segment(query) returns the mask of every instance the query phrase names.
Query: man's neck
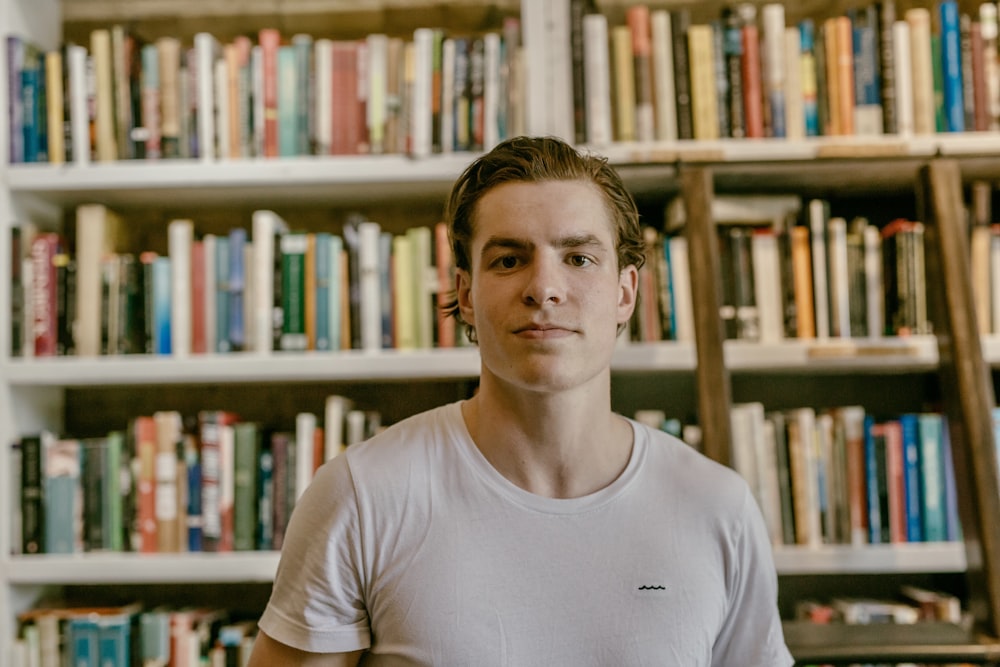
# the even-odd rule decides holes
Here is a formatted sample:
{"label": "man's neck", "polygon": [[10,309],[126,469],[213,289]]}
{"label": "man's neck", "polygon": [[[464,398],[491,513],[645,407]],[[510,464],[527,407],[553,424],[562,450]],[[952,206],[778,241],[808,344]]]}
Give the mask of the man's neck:
{"label": "man's neck", "polygon": [[611,411],[609,393],[605,390],[598,396],[589,396],[587,390],[554,396],[504,390],[486,383],[474,398],[463,404],[463,417],[476,445],[493,467],[515,485],[535,494],[555,498],[580,497],[597,491],[613,482],[625,468],[631,454],[633,435],[630,424]]}

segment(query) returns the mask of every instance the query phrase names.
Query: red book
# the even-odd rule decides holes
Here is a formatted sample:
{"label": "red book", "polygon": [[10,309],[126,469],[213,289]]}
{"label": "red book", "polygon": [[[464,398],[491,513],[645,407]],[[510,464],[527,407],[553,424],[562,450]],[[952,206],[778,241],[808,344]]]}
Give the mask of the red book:
{"label": "red book", "polygon": [[34,352],[36,356],[55,356],[57,352],[58,330],[58,306],[57,289],[58,283],[54,258],[59,253],[60,239],[56,233],[41,233],[31,241],[32,283],[30,289],[32,304],[32,334],[34,342]]}
{"label": "red book", "polygon": [[747,138],[760,138],[765,137],[762,101],[761,61],[759,46],[759,32],[756,25],[743,25],[742,34],[743,57],[742,66],[744,101],[744,112]]}
{"label": "red book", "polygon": [[192,354],[205,354],[208,350],[206,338],[205,305],[205,267],[204,242],[199,240],[193,242],[191,252],[191,314],[192,336]]}
{"label": "red book", "polygon": [[258,37],[261,53],[263,92],[264,135],[263,139],[264,153],[265,157],[277,157],[279,153],[278,138],[278,107],[277,54],[281,39],[278,29],[266,28],[259,31]]}
{"label": "red book", "polygon": [[359,147],[362,141],[361,128],[365,121],[358,93],[359,82],[358,77],[358,56],[359,42],[351,41],[334,41],[332,48],[332,95],[333,99],[330,122],[332,123],[331,144],[331,155],[359,154]]}
{"label": "red book", "polygon": [[139,464],[136,485],[136,518],[137,548],[140,553],[154,553],[158,552],[157,539],[157,525],[155,509],[155,472],[157,437],[156,424],[152,416],[138,416],[133,423],[133,436],[134,454]]}
{"label": "red book", "polygon": [[889,420],[882,425],[885,435],[888,512],[889,538],[891,543],[907,542],[906,531],[906,509],[902,428],[900,422],[896,420]]}

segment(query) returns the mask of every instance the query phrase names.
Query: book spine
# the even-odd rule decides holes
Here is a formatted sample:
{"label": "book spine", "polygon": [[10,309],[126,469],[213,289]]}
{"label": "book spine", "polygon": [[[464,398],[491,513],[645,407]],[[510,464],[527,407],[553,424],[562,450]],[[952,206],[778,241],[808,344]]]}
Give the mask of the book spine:
{"label": "book spine", "polygon": [[44,484],[44,454],[41,435],[33,434],[21,437],[21,468],[20,472],[21,482],[21,552],[25,554],[46,553],[45,543]]}
{"label": "book spine", "polygon": [[959,17],[958,6],[956,0],[942,0],[938,5],[940,25],[941,57],[943,77],[944,107],[947,132],[962,132],[965,128],[965,117]]}
{"label": "book spine", "polygon": [[172,220],[168,225],[168,250],[170,273],[169,305],[170,309],[170,351],[177,356],[188,356],[192,350],[192,270],[193,224],[192,220]]}
{"label": "book spine", "polygon": [[278,131],[278,56],[281,40],[279,31],[275,29],[262,29],[258,36],[258,42],[261,48],[261,59],[263,90],[263,156],[276,158],[279,154]]}
{"label": "book spine", "polygon": [[688,31],[691,24],[690,11],[682,8],[671,12],[671,40],[673,61],[675,100],[678,139],[692,139],[694,135],[690,91],[690,83],[689,52],[687,38]]}
{"label": "book spine", "polygon": [[238,422],[234,428],[234,500],[233,504],[234,524],[234,551],[246,551],[255,549],[255,538],[258,521],[257,514],[257,471],[259,452],[259,426],[252,422]]}
{"label": "book spine", "polygon": [[32,308],[32,328],[34,352],[35,356],[56,356],[58,346],[58,284],[55,260],[60,251],[60,239],[56,233],[44,233],[36,236],[31,242],[32,280],[31,290]]}
{"label": "book spine", "polygon": [[636,103],[634,63],[630,29],[626,26],[616,26],[611,29],[612,45],[612,60],[614,73],[613,78],[615,88],[614,97],[615,103],[613,107],[615,119],[615,140],[622,142],[634,141],[636,137]]}
{"label": "book spine", "polygon": [[[660,141],[672,141],[677,139],[677,125],[675,95],[671,19],[670,13],[664,9],[656,9],[651,12],[650,20],[651,26],[653,79],[654,85],[654,107],[656,114],[656,139]],[[604,33],[608,32],[605,19]]]}
{"label": "book spine", "polygon": [[595,146],[607,146],[612,140],[612,112],[610,84],[610,61],[608,47],[608,29],[607,18],[601,14],[589,14],[583,17],[584,46],[584,57],[583,68],[586,85],[585,107],[586,127],[586,142]]}
{"label": "book spine", "polygon": [[767,96],[771,132],[770,136],[782,138],[787,136],[785,88],[786,66],[784,55],[784,43],[785,13],[783,4],[769,3],[762,6],[763,44],[763,88]]}
{"label": "book spine", "polygon": [[655,114],[653,98],[651,29],[649,8],[644,5],[632,5],[626,12],[626,19],[630,31],[633,62],[635,99],[636,139],[640,141],[652,141],[655,137]]}
{"label": "book spine", "polygon": [[722,26],[727,87],[726,97],[730,122],[730,136],[734,138],[742,138],[746,136],[742,63],[743,58],[742,23],[738,13],[728,8],[724,13]]}
{"label": "book spine", "polygon": [[746,138],[761,138],[765,136],[764,124],[763,103],[762,97],[764,93],[762,78],[762,74],[759,33],[757,25],[750,21],[744,20],[741,30],[743,50],[742,70],[744,115],[746,126]]}

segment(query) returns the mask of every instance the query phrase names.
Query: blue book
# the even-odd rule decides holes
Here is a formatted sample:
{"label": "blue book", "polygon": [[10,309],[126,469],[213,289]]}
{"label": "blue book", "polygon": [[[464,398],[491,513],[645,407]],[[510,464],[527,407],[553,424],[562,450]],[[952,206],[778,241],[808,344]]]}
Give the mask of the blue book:
{"label": "blue book", "polygon": [[141,664],[167,665],[170,660],[170,613],[163,609],[159,608],[141,613],[139,620],[139,631],[140,635],[138,646]]}
{"label": "blue book", "polygon": [[228,303],[228,335],[230,351],[239,351],[245,348],[244,300],[245,296],[245,262],[246,230],[242,228],[235,228],[230,231],[228,239],[229,267],[228,290],[229,294]]}
{"label": "blue book", "polygon": [[98,641],[99,667],[126,667],[131,665],[131,615],[127,613],[100,616],[97,621],[98,628]]}
{"label": "blue book", "polygon": [[230,258],[229,237],[219,235],[216,240],[216,254],[215,258],[216,280],[216,339],[214,343],[214,351],[222,353],[230,352],[229,319],[229,296]]}
{"label": "blue book", "polygon": [[[805,121],[805,130],[806,136],[816,136],[820,135],[819,126],[819,119],[818,102],[815,87],[815,74],[813,74],[812,87],[806,92],[810,94],[803,96],[803,110]],[[815,48],[815,25],[812,19],[805,19],[799,23],[800,41],[800,53],[813,55]]]}
{"label": "blue book", "polygon": [[666,274],[665,279],[666,289],[661,298],[665,301],[664,310],[667,314],[669,327],[670,339],[677,340],[677,316],[675,304],[674,287],[674,281],[672,277],[670,239],[668,236],[664,236],[662,245],[665,261],[665,270]]}
{"label": "blue book", "polygon": [[23,104],[21,76],[24,63],[24,44],[22,39],[15,35],[7,35],[8,122],[9,154],[9,164],[24,162]]}
{"label": "blue book", "polygon": [[342,346],[341,332],[342,324],[341,316],[343,307],[341,278],[343,274],[343,239],[337,235],[332,235],[329,240],[330,280],[328,313],[330,321],[329,330],[331,350],[339,350]]}
{"label": "blue book", "polygon": [[153,335],[153,353],[160,355],[170,355],[172,350],[171,345],[171,289],[170,258],[165,256],[157,256],[152,262],[152,297]]}
{"label": "blue book", "polygon": [[259,453],[258,475],[257,479],[258,485],[257,495],[258,503],[258,510],[257,549],[262,551],[274,549],[273,540],[274,514],[274,457],[271,451],[264,449]]}
{"label": "blue book", "polygon": [[315,233],[315,350],[327,351],[331,349],[330,332],[331,325],[330,318],[331,261],[331,234],[326,232]]}
{"label": "blue book", "polygon": [[188,552],[199,552],[203,550],[202,471],[197,445],[191,438],[185,438],[184,457],[187,474],[187,526]]}
{"label": "blue book", "polygon": [[964,132],[965,118],[961,50],[961,42],[958,4],[956,0],[942,0],[939,4],[941,47],[942,82],[944,97],[944,107],[946,130],[950,132]]}
{"label": "blue book", "polygon": [[379,236],[378,247],[379,278],[381,313],[382,349],[390,349],[394,347],[394,331],[392,278],[390,268],[392,261],[392,233],[383,231]]}
{"label": "blue book", "polygon": [[943,422],[941,415],[937,413],[923,413],[918,416],[920,451],[922,513],[923,523],[923,536],[925,541],[944,541],[947,537],[947,524],[945,490],[942,432]]}
{"label": "blue book", "polygon": [[947,520],[947,530],[946,537],[948,541],[961,541],[963,535],[958,511],[957,490],[951,447],[950,433],[947,424],[947,420],[943,417],[942,434],[942,458],[944,465],[944,487],[945,509]]}
{"label": "blue book", "polygon": [[41,134],[45,116],[41,114],[42,107],[43,89],[38,50],[31,44],[25,46],[20,80],[21,88],[23,148],[23,156],[24,162],[34,162],[45,161],[45,152],[41,145]]}
{"label": "blue book", "polygon": [[89,615],[68,618],[66,629],[70,660],[69,664],[73,667],[99,667],[99,629],[97,618]]}
{"label": "blue book", "polygon": [[60,440],[47,435],[43,439],[43,452],[45,471],[43,499],[44,499],[45,553],[71,554],[82,550],[82,496],[80,485],[82,466],[79,440],[65,438]]}
{"label": "blue book", "polygon": [[885,446],[884,434],[871,415],[866,415],[864,425],[865,466],[866,494],[868,517],[869,544],[888,542],[887,505]]}
{"label": "blue book", "polygon": [[919,442],[919,434],[918,415],[914,413],[907,413],[900,417],[902,436],[904,484],[905,497],[906,538],[908,542],[919,542],[924,541],[922,519],[921,476]]}

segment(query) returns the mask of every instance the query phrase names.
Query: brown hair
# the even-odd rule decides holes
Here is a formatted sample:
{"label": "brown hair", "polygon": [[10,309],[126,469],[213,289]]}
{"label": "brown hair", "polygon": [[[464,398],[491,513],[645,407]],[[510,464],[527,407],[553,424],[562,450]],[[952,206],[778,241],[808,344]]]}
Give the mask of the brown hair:
{"label": "brown hair", "polygon": [[[598,186],[605,200],[615,228],[616,253],[619,269],[632,265],[639,269],[645,261],[643,238],[635,202],[619,176],[605,157],[581,153],[562,140],[552,137],[521,137],[506,140],[473,162],[456,181],[450,194],[446,213],[451,244],[456,268],[471,271],[470,246],[474,231],[476,207],[483,196],[495,186],[512,182],[536,182],[563,180],[581,180],[591,182]],[[445,314],[460,318],[457,298],[452,294],[442,307]],[[474,331],[470,325],[467,330],[470,340],[474,340]]]}

